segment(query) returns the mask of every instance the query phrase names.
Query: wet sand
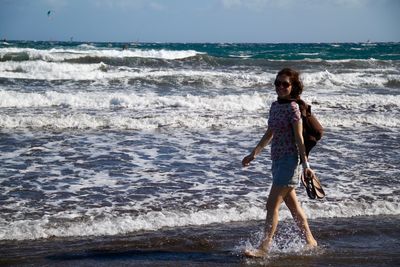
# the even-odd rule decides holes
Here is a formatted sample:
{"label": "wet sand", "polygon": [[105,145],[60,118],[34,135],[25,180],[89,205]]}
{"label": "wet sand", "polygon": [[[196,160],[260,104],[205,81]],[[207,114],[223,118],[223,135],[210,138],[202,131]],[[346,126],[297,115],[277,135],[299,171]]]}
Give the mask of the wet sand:
{"label": "wet sand", "polygon": [[303,240],[298,238],[298,234],[292,221],[284,221],[280,222],[276,240],[269,256],[264,259],[248,259],[242,256],[242,251],[247,247],[257,245],[264,222],[258,221],[167,229],[161,231],[133,233],[125,235],[104,237],[78,238],[54,238],[38,240],[20,241],[0,241],[0,266],[350,266],[370,267],[375,266],[396,266],[400,261],[400,228],[398,216],[366,216],[349,218],[319,219],[309,221],[319,243],[319,248],[312,251],[305,250]]}

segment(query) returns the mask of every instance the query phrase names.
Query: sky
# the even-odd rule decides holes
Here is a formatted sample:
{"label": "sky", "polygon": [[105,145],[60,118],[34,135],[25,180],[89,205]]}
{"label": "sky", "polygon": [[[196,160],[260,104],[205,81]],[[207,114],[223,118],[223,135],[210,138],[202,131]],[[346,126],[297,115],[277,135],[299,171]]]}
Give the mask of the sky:
{"label": "sky", "polygon": [[0,0],[0,38],[10,40],[78,41],[105,42],[223,42],[297,43],[342,42],[400,42],[400,0]]}

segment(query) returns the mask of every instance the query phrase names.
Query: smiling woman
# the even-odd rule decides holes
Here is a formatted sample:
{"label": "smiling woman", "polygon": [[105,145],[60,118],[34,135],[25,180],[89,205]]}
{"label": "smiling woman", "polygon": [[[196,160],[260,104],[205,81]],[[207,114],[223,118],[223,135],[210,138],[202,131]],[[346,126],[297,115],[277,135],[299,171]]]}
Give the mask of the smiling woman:
{"label": "smiling woman", "polygon": [[269,113],[268,124],[268,129],[258,144],[254,149],[251,154],[245,157],[242,162],[243,166],[248,166],[251,161],[258,155],[265,146],[271,143],[272,172],[273,182],[270,191],[267,203],[267,212],[265,234],[258,249],[245,251],[245,255],[251,257],[265,257],[270,250],[277,227],[280,205],[284,202],[290,211],[306,240],[307,244],[310,248],[318,246],[312,234],[305,214],[297,199],[295,188],[299,183],[300,174],[298,168],[299,158],[303,164],[303,172],[306,177],[312,176],[313,172],[310,167],[308,160],[304,143],[301,116],[298,104],[295,101],[282,103],[279,100],[299,99],[302,92],[303,88],[298,72],[289,68],[285,68],[278,72],[274,84],[278,97],[278,101],[272,103]]}

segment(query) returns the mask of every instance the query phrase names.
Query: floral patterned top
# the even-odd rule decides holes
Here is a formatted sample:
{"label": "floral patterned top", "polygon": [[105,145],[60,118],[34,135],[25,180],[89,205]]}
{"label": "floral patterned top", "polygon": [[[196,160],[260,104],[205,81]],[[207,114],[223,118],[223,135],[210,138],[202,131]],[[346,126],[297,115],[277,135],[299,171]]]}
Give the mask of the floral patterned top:
{"label": "floral patterned top", "polygon": [[273,131],[273,137],[271,145],[271,160],[277,160],[283,157],[283,156],[297,154],[298,152],[297,147],[295,141],[294,133],[292,123],[299,121],[301,121],[301,116],[299,106],[296,102],[285,103],[281,104],[276,101],[272,103],[269,113],[268,125]]}

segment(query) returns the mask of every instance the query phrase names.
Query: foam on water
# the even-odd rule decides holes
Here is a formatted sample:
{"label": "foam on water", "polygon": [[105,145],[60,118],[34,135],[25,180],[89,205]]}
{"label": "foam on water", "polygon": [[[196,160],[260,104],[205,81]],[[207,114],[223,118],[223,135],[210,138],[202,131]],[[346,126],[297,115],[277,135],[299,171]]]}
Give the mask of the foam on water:
{"label": "foam on water", "polygon": [[107,85],[118,80],[127,85],[130,81],[143,80],[153,84],[170,84],[173,86],[178,86],[196,84],[203,85],[207,87],[222,88],[229,86],[248,88],[254,86],[259,87],[260,84],[266,84],[271,81],[272,75],[265,74],[261,75],[251,72],[247,73],[242,71],[202,70],[166,69],[139,68],[141,69],[123,67],[111,67],[104,63],[90,64],[81,64],[59,63],[39,61],[37,62],[8,62],[4,64],[0,64],[0,77],[10,79],[24,79],[49,81],[58,80],[84,81],[91,80]]}
{"label": "foam on water", "polygon": [[22,59],[26,56],[24,60],[41,60],[51,62],[59,62],[72,59],[76,59],[86,57],[92,57],[125,58],[134,57],[143,58],[154,58],[170,60],[181,59],[192,57],[202,53],[192,50],[188,50],[184,51],[180,50],[175,51],[162,49],[158,50],[150,49],[146,50],[138,49],[121,50],[111,49],[94,49],[97,48],[89,45],[80,45],[78,49],[68,49],[54,48],[47,50],[42,50],[30,48],[0,48],[0,61],[7,59],[17,58]]}
{"label": "foam on water", "polygon": [[[228,87],[239,88],[251,88],[270,87],[276,73],[272,72],[260,72],[260,70],[235,70],[229,69],[225,70],[221,69],[210,70],[196,69],[133,67],[124,66],[120,67],[111,66],[102,62],[93,64],[77,64],[62,62],[49,62],[38,60],[40,61],[9,61],[0,63],[0,78],[13,79],[23,79],[49,81],[61,80],[70,81],[94,81],[98,84],[108,85],[119,81],[126,85],[136,80],[155,85],[170,85],[174,87],[191,86],[205,88],[224,88]],[[397,67],[379,69],[373,68],[368,72],[368,70],[353,70],[343,73],[337,73],[327,70],[321,71],[305,72],[302,76],[306,88],[327,88],[331,89],[354,88],[380,88],[391,87],[400,81],[400,74]]]}
{"label": "foam on water", "polygon": [[[3,195],[2,216],[0,223],[0,239],[33,239],[57,236],[114,235],[144,230],[157,230],[166,227],[176,227],[236,221],[261,220],[265,217],[264,207],[270,178],[265,178],[270,163],[261,157],[250,168],[240,169],[240,160],[258,140],[250,140],[250,136],[262,136],[262,130],[251,133],[247,130],[238,132],[222,131],[189,132],[142,133],[101,133],[62,134],[47,136],[40,133],[28,135],[22,133],[17,143],[19,148],[10,150],[2,144],[3,150],[0,159],[4,167],[1,171]],[[312,219],[321,218],[400,214],[400,200],[393,185],[398,171],[395,167],[394,151],[387,148],[382,156],[379,146],[373,147],[375,134],[366,127],[362,127],[367,132],[343,133],[342,127],[336,132],[328,129],[327,135],[310,160],[319,174],[328,197],[322,201],[308,200],[302,187],[298,189],[302,204],[308,217]],[[386,133],[384,147],[392,147],[396,133]],[[281,220],[290,219],[290,212],[284,207],[281,212]],[[369,159],[371,153],[382,158],[385,162]]]}
{"label": "foam on water", "polygon": [[48,91],[44,93],[24,93],[0,90],[0,108],[46,108],[58,106],[74,109],[81,109],[108,110],[117,107],[121,108],[142,110],[147,108],[156,110],[162,108],[183,108],[192,110],[225,111],[253,111],[265,108],[265,97],[258,94],[258,93],[238,95],[222,95],[213,97],[205,96],[188,95],[184,96],[177,95],[167,96],[160,96],[152,94],[146,95],[141,95],[134,93],[123,93],[80,92],[68,93],[63,93]]}
{"label": "foam on water", "polygon": [[[156,110],[162,108],[185,108],[190,110],[225,111],[255,111],[259,112],[267,109],[276,98],[273,94],[262,94],[255,92],[248,94],[226,94],[214,96],[200,95],[174,95],[162,96],[154,94],[142,94],[130,92],[89,92],[79,91],[71,93],[65,92],[47,91],[43,93],[37,93],[33,92],[27,93],[12,91],[0,90],[0,108],[34,108],[67,107],[74,109],[109,110],[116,107],[130,109],[137,109],[139,110],[147,108]],[[365,94],[361,97],[359,96],[343,95],[339,96],[333,95],[325,96],[316,94],[308,94],[306,101],[313,104],[316,108],[327,109],[347,110],[351,109],[354,112],[361,112],[369,110],[375,112],[387,112],[400,109],[400,96],[373,94]]]}
{"label": "foam on water", "polygon": [[[152,129],[162,127],[206,128],[215,127],[220,128],[262,126],[266,124],[266,113],[270,104],[276,99],[273,95],[265,95],[255,92],[251,94],[208,96],[187,95],[183,96],[179,95],[161,96],[153,94],[140,95],[133,93],[122,92],[118,93],[84,92],[64,93],[49,91],[42,93],[26,93],[0,90],[0,107],[6,110],[0,116],[0,125],[4,128],[44,128],[66,129],[70,128],[89,129],[103,128],[124,129]],[[400,96],[366,94],[362,97],[346,95],[340,96],[328,96],[310,95],[307,101],[313,103],[313,109],[325,127],[352,126],[372,125],[382,127],[397,127],[400,123],[398,114],[395,110],[399,110]],[[32,110],[44,109],[48,111],[32,115]],[[349,114],[347,110],[353,111]],[[12,109],[11,113],[7,109]]]}
{"label": "foam on water", "polygon": [[[394,80],[400,80],[400,76],[399,73],[395,73],[395,69],[386,69],[388,70],[383,70],[376,73],[371,73],[370,75],[366,75],[366,71],[365,70],[357,72],[356,70],[346,73],[332,73],[327,70],[319,72],[309,73],[302,75],[302,79],[305,85],[311,87],[323,86],[323,88],[339,88],[337,87],[347,88],[372,87],[386,87],[387,83]],[[375,72],[378,70],[374,70]]]}
{"label": "foam on water", "polygon": [[[236,208],[223,208],[212,210],[204,210],[188,212],[176,211],[154,211],[144,214],[136,216],[123,215],[114,217],[112,209],[108,208],[96,209],[96,215],[82,217],[78,214],[62,212],[54,216],[45,215],[41,219],[35,220],[0,221],[0,240],[7,240],[14,239],[19,240],[55,237],[89,236],[118,235],[145,230],[158,230],[168,227],[173,228],[187,226],[206,225],[214,223],[224,223],[236,221],[263,220],[266,214],[264,209],[256,206],[244,206]],[[398,201],[390,204],[384,201],[379,201],[372,203],[360,203],[356,200],[342,203],[309,203],[303,205],[307,215],[310,219],[321,218],[344,217],[378,215],[400,215],[400,206]],[[284,220],[291,218],[287,210],[282,210],[280,218]]]}
{"label": "foam on water", "polygon": [[[239,129],[250,127],[265,127],[267,119],[258,117],[234,117],[224,114],[220,114],[215,117],[211,117],[208,115],[190,114],[183,111],[170,114],[154,114],[152,117],[149,113],[146,117],[133,117],[129,115],[110,114],[106,115],[99,114],[93,115],[82,113],[67,114],[63,115],[54,113],[54,114],[49,113],[45,115],[31,115],[27,114],[23,116],[8,115],[0,114],[0,126],[4,129],[52,129],[56,130],[69,129],[93,129],[110,128],[116,130],[120,130],[131,129],[140,130],[164,128],[205,129],[216,128],[220,129],[235,128]],[[318,117],[324,127],[354,127],[371,126],[396,128],[400,123],[399,115],[352,115],[338,116],[333,114]]]}
{"label": "foam on water", "polygon": [[[58,236],[116,235],[145,230],[158,230],[163,228],[264,219],[266,198],[271,179],[268,151],[248,168],[241,168],[240,161],[250,151],[265,131],[268,108],[276,98],[273,81],[277,69],[290,64],[300,68],[306,89],[303,95],[325,128],[325,135],[309,158],[321,180],[327,195],[323,201],[308,200],[303,188],[299,188],[298,193],[309,219],[321,218],[400,214],[398,187],[398,133],[400,122],[400,75],[397,61],[332,57],[339,60],[316,59],[321,50],[295,50],[293,56],[307,56],[311,59],[289,61],[280,56],[262,58],[266,51],[250,45],[228,44],[211,46],[227,50],[217,56],[199,55],[199,46],[166,45],[161,48],[119,50],[100,43],[67,48],[40,49],[0,47],[0,189],[0,239],[34,239]],[[278,244],[278,251],[297,251],[298,241],[288,244]],[[290,212],[284,207],[281,213],[281,220],[289,220]],[[329,45],[333,49],[359,45]],[[365,50],[350,50],[357,54]]]}

